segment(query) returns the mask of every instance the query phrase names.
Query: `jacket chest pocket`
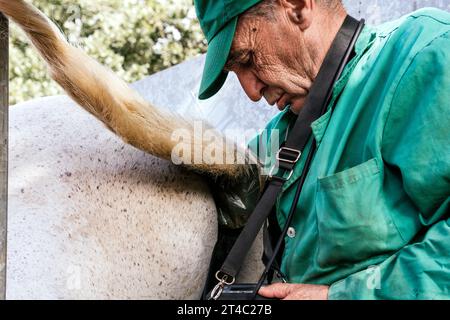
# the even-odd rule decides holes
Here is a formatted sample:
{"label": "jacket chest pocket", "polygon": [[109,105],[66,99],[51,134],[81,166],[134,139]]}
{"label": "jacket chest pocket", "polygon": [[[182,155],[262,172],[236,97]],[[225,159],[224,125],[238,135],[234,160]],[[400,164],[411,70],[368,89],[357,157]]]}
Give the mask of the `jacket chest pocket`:
{"label": "jacket chest pocket", "polygon": [[360,262],[373,257],[385,254],[398,248],[402,240],[392,219],[384,200],[383,187],[383,177],[382,168],[376,158],[339,173],[323,178],[318,178],[318,186],[315,203],[318,223],[318,231],[319,245],[317,253],[317,262],[323,267]]}

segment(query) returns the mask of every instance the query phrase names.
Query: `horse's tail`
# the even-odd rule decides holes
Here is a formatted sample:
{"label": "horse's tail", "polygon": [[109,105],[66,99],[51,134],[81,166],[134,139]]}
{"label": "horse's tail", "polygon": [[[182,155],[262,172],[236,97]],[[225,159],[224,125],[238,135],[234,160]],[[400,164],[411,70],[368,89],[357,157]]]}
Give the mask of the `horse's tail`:
{"label": "horse's tail", "polygon": [[[192,134],[191,145],[191,160],[197,143],[203,150],[206,145],[203,137],[194,137],[193,125],[180,117],[164,112],[148,103],[134,90],[112,72],[90,57],[82,50],[69,44],[58,28],[40,11],[32,5],[23,0],[0,0],[0,10],[23,29],[34,46],[48,65],[51,76],[79,105],[92,114],[127,143],[158,157],[165,159],[171,159],[173,149],[177,142],[171,139],[174,130],[181,129]],[[195,164],[188,164],[191,168],[217,176],[225,174],[232,177],[237,177],[249,171],[249,165],[210,164],[215,161],[203,158],[204,162]],[[215,150],[215,154],[220,153],[225,154],[227,143],[218,143]],[[235,155],[244,154],[234,146]],[[237,155],[234,159],[243,159]],[[223,139],[217,132],[218,138]]]}

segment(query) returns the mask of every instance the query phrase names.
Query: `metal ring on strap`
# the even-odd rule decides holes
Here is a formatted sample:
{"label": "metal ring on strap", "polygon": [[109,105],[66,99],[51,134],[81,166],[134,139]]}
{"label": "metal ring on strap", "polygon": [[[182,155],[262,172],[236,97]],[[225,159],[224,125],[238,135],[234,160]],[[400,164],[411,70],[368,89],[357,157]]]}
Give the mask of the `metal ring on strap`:
{"label": "metal ring on strap", "polygon": [[285,182],[289,181],[292,177],[294,172],[294,170],[290,170],[289,173],[288,177],[286,178],[274,176],[274,172],[276,168],[278,169],[280,168],[276,165],[274,165],[270,171],[269,176],[268,175],[269,180],[271,180],[275,178],[282,180]]}
{"label": "metal ring on strap", "polygon": [[[226,285],[230,285],[234,284],[236,279],[234,277],[224,273],[223,272],[219,270],[220,271],[217,271],[215,276],[217,280]],[[233,279],[231,281],[227,281],[229,277]],[[221,278],[220,275],[222,272],[223,276]]]}

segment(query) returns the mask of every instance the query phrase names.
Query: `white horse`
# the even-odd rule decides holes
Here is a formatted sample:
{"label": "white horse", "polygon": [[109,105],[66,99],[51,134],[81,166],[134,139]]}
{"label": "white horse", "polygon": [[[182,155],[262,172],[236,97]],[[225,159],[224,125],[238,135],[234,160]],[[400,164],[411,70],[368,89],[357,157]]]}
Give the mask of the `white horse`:
{"label": "white horse", "polygon": [[[23,28],[50,67],[52,75],[78,104],[63,96],[41,99],[11,107],[7,278],[7,299],[88,299],[92,298],[103,299],[198,299],[203,287],[211,254],[217,235],[217,217],[214,202],[202,177],[158,158],[168,159],[173,145],[169,138],[172,129],[182,127],[190,128],[190,124],[182,119],[175,118],[152,106],[112,74],[85,55],[81,50],[71,47],[44,16],[24,1],[0,0],[0,9]],[[191,166],[195,171],[237,179],[247,173],[246,166],[210,165],[200,164]],[[261,239],[258,239],[239,280],[243,282],[255,281],[261,273]],[[82,111],[80,105],[95,117]],[[122,140],[138,148],[125,144]]]}
{"label": "white horse", "polygon": [[[10,111],[10,148],[7,273],[7,299],[199,299],[204,284],[211,255],[217,236],[217,215],[214,202],[206,184],[200,176],[154,157],[125,144],[90,115],[79,108],[67,97],[49,97],[14,106]],[[261,240],[254,247],[241,276],[242,282],[255,281],[261,272]]]}

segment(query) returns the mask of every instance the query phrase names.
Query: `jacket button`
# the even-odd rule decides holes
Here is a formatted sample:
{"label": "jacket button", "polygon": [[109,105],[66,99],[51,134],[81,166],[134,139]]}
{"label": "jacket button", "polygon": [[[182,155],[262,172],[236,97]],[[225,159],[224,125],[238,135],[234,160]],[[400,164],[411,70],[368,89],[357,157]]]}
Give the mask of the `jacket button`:
{"label": "jacket button", "polygon": [[290,238],[295,238],[296,234],[296,230],[292,227],[290,227],[287,232],[287,236]]}

